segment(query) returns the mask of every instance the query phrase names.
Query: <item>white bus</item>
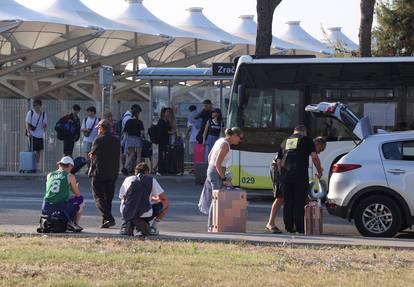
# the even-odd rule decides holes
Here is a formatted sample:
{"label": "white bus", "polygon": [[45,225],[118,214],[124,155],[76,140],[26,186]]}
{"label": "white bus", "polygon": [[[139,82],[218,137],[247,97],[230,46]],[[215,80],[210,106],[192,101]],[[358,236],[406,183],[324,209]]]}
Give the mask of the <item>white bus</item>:
{"label": "white bus", "polygon": [[[335,117],[315,116],[304,110],[307,105],[322,102],[342,102],[353,111],[357,118],[368,116],[374,129],[395,130],[414,129],[414,57],[364,58],[319,58],[299,57],[293,58],[285,57],[256,59],[250,56],[243,56],[238,59],[232,90],[227,121],[227,126],[240,126],[244,132],[244,141],[239,145],[232,148],[232,165],[233,185],[248,189],[271,189],[272,185],[269,172],[269,167],[282,141],[292,133],[294,127],[299,124],[305,124],[308,128],[308,135],[312,137],[323,136],[328,140],[327,148],[320,156],[324,170],[323,181],[328,182],[330,168],[339,158],[351,150],[360,139],[353,131],[356,123],[351,112],[349,125],[341,124]],[[344,111],[346,117],[349,111]],[[315,174],[311,169],[310,174]]]}

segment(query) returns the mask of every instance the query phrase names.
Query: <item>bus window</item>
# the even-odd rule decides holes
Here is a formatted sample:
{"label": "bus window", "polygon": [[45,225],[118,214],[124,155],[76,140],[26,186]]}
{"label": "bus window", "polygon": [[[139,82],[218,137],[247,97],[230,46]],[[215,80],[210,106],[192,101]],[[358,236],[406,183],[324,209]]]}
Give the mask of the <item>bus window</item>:
{"label": "bus window", "polygon": [[[303,102],[302,98],[303,93],[299,90],[262,89],[250,89],[245,90],[248,100],[241,111],[242,111],[241,119],[242,121],[240,125],[244,132],[244,141],[234,149],[249,150],[259,150],[263,152],[276,152],[282,140],[291,134],[295,126],[299,124],[303,118]],[[236,110],[232,107],[231,112],[234,119]]]}

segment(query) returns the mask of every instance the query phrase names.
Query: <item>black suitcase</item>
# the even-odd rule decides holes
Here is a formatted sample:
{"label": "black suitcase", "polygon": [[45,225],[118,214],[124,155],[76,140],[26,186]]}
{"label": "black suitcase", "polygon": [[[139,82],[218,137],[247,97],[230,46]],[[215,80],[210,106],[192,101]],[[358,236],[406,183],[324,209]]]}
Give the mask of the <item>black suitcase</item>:
{"label": "black suitcase", "polygon": [[203,185],[206,179],[206,175],[208,166],[208,163],[206,162],[196,162],[195,164],[194,162],[195,184]]}
{"label": "black suitcase", "polygon": [[184,146],[181,144],[177,144],[173,145],[169,145],[166,157],[166,161],[165,163],[167,166],[167,173],[171,174],[175,174],[184,173]]}

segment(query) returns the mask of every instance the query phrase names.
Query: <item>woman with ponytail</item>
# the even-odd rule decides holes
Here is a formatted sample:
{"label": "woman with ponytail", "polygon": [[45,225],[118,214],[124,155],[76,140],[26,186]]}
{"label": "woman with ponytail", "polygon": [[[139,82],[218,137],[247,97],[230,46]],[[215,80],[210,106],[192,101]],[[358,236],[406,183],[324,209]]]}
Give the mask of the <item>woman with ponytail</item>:
{"label": "woman with ponytail", "polygon": [[243,138],[243,131],[238,127],[225,129],[225,136],[217,140],[214,144],[208,156],[208,161],[207,176],[198,205],[201,212],[208,215],[208,231],[211,231],[213,210],[212,201],[212,191],[220,189],[224,186],[231,186],[231,179],[226,178],[226,168],[230,165],[231,159],[230,145],[238,145]]}

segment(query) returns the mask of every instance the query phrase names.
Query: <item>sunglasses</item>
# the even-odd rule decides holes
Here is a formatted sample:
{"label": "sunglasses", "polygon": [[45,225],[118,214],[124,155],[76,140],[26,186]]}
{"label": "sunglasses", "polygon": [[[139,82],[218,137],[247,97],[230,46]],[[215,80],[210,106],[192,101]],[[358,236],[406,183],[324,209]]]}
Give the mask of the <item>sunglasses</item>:
{"label": "sunglasses", "polygon": [[244,136],[237,135],[241,141],[242,140],[244,139]]}

